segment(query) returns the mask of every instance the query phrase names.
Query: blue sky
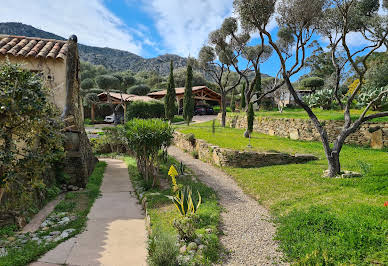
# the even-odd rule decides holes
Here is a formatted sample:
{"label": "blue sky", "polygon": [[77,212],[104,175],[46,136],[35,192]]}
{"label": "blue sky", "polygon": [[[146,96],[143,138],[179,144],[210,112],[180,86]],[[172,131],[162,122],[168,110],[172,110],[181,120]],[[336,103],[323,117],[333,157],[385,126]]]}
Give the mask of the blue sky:
{"label": "blue sky", "polygon": [[[206,43],[208,34],[220,26],[225,17],[233,16],[233,0],[68,0],[64,1],[54,0],[2,0],[2,5],[0,6],[1,22],[21,22],[66,37],[76,33],[80,43],[94,46],[114,48],[129,51],[147,58],[169,53],[177,54],[181,56],[197,56],[199,49]],[[275,75],[279,68],[278,58],[274,56],[262,65],[262,72],[271,75]],[[353,35],[350,42],[357,46],[362,42],[360,36]],[[271,29],[276,33],[276,24],[274,19],[271,24]]]}

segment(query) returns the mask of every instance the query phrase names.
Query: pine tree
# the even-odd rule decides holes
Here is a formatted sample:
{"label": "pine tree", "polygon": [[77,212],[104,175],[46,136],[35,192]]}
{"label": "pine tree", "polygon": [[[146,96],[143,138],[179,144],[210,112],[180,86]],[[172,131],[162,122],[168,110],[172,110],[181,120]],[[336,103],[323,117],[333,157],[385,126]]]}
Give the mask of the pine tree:
{"label": "pine tree", "polygon": [[235,106],[236,108],[235,99],[235,91],[233,88],[231,99],[230,107],[232,112],[235,112]]}
{"label": "pine tree", "polygon": [[193,75],[192,66],[188,64],[187,69],[187,73],[186,80],[184,97],[183,104],[183,117],[187,123],[188,126],[192,120],[194,111],[194,103],[195,105],[194,99],[192,93],[192,83]]}
{"label": "pine tree", "polygon": [[254,114],[253,105],[251,102],[248,106],[248,110],[247,119],[248,126],[247,130],[249,133],[250,135],[253,131]]}
{"label": "pine tree", "polygon": [[246,85],[244,81],[242,88],[241,95],[241,102],[240,107],[241,105],[241,110],[244,110],[246,107],[245,91],[245,89]]}
{"label": "pine tree", "polygon": [[174,79],[173,72],[173,61],[171,61],[170,66],[170,73],[168,81],[167,92],[165,97],[164,97],[165,117],[166,119],[170,121],[170,123],[173,121],[174,117],[177,112],[176,107],[176,96]]}

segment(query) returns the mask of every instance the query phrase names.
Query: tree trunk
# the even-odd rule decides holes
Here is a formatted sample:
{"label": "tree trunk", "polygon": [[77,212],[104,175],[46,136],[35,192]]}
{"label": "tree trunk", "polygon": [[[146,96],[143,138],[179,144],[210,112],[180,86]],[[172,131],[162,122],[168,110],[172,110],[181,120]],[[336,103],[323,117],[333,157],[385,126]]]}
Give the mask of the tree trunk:
{"label": "tree trunk", "polygon": [[1,201],[5,191],[5,188],[0,187],[0,204],[1,202]]}
{"label": "tree trunk", "polygon": [[327,156],[328,162],[328,177],[334,177],[340,174],[341,172],[341,168],[339,156],[339,152],[333,150],[329,156]]}
{"label": "tree trunk", "polygon": [[226,125],[226,94],[224,91],[221,95],[221,103],[222,119],[222,124],[221,122],[222,127],[225,127]]}

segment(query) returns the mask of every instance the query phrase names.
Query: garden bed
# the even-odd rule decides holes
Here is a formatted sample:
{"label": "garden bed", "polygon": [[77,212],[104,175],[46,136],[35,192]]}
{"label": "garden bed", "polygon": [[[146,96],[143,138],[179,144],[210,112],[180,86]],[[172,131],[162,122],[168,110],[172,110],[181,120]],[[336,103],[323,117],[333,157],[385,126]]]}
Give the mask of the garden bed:
{"label": "garden bed", "polygon": [[195,225],[195,233],[197,237],[192,242],[188,243],[179,239],[178,234],[173,225],[174,220],[181,216],[167,195],[172,195],[169,178],[167,175],[170,165],[179,166],[179,162],[169,158],[167,163],[161,164],[161,188],[147,188],[142,177],[138,173],[135,159],[128,157],[124,157],[124,161],[127,163],[130,177],[134,186],[140,202],[142,202],[146,210],[149,227],[149,261],[150,265],[175,265],[179,263],[186,265],[188,263],[198,263],[195,265],[210,265],[214,262],[218,262],[221,247],[218,239],[221,207],[219,206],[216,194],[212,189],[199,182],[191,173],[189,169],[185,169],[185,174],[177,176],[177,184],[191,186],[193,193],[200,192],[202,199],[202,203],[197,213],[198,217],[198,221]]}
{"label": "garden bed", "polygon": [[[259,168],[241,168],[223,167],[222,170],[231,175],[245,192],[255,198],[277,218],[278,224],[277,238],[283,251],[290,261],[305,264],[352,264],[356,265],[375,264],[383,265],[388,263],[388,240],[387,236],[388,228],[388,207],[384,207],[388,194],[388,157],[387,150],[375,150],[353,146],[345,145],[341,153],[341,162],[343,170],[349,170],[363,173],[363,177],[355,179],[344,179],[322,178],[322,172],[328,168],[321,142],[300,141],[254,133],[251,140],[252,149],[259,151],[275,150],[279,152],[294,153],[307,153],[315,155],[322,159],[304,164],[278,165]],[[242,150],[248,145],[249,141],[243,137],[244,129],[222,128],[217,124],[213,135],[211,123],[203,123],[177,129],[181,132],[194,134],[196,138],[204,139],[208,142],[221,147]]]}
{"label": "garden bed", "polygon": [[96,166],[91,176],[85,190],[74,192],[68,192],[63,200],[56,206],[54,210],[44,221],[36,232],[24,234],[15,232],[15,227],[0,228],[0,265],[10,265],[8,266],[26,265],[33,261],[62,242],[76,235],[82,231],[86,224],[88,213],[95,200],[100,194],[100,186],[102,181],[106,163],[100,161]]}

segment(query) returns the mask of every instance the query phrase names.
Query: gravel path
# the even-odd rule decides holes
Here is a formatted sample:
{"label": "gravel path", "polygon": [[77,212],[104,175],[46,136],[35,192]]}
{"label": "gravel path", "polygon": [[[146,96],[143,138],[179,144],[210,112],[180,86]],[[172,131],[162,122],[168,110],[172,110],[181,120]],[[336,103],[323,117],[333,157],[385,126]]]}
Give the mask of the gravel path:
{"label": "gravel path", "polygon": [[217,168],[193,158],[176,147],[169,147],[168,153],[192,169],[197,176],[202,182],[211,187],[216,191],[220,199],[220,203],[225,210],[221,215],[222,219],[222,223],[221,228],[224,234],[221,237],[221,242],[226,249],[230,252],[229,256],[225,259],[222,265],[286,265],[281,259],[282,255],[278,250],[277,244],[273,239],[275,232],[275,226],[270,222],[271,218],[267,210],[254,200],[243,193],[233,179]]}

